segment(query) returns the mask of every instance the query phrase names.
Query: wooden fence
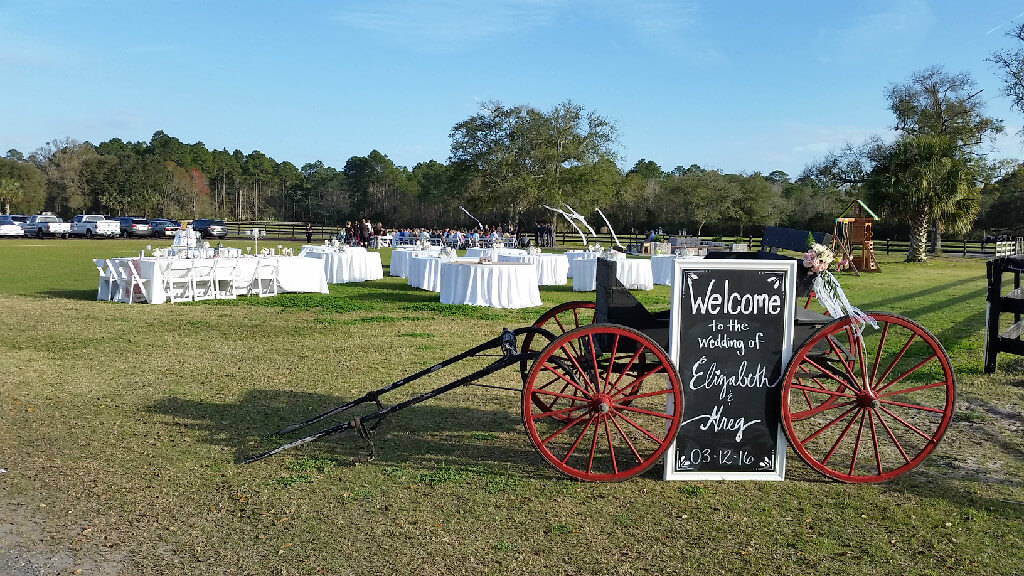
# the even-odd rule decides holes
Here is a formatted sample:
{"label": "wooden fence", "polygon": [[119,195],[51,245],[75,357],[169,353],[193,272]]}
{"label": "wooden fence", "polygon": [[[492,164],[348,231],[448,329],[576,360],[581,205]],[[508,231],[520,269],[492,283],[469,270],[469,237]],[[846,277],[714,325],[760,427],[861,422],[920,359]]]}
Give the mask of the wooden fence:
{"label": "wooden fence", "polygon": [[[987,242],[976,240],[948,240],[943,242],[944,254],[989,258],[999,255],[1024,253],[1024,239],[1019,238],[1009,242]],[[266,231],[265,239],[282,240],[305,240],[305,222],[250,221],[227,222],[229,237],[245,237],[254,227]],[[875,251],[880,254],[905,253],[909,251],[909,240],[879,239],[875,238],[874,243]],[[561,231],[555,234],[555,244],[569,248],[584,248],[582,240],[578,234]],[[321,243],[325,240],[336,237],[340,227],[313,225],[313,243]],[[761,239],[757,237],[726,237],[719,239],[729,243],[746,243],[751,251],[759,250]],[[645,236],[640,234],[617,234],[618,241],[624,246],[638,245],[644,241]],[[611,234],[599,234],[588,237],[588,242],[609,246],[614,246]],[[532,231],[526,236],[534,243]],[[702,237],[701,240],[712,240],[712,237]]]}

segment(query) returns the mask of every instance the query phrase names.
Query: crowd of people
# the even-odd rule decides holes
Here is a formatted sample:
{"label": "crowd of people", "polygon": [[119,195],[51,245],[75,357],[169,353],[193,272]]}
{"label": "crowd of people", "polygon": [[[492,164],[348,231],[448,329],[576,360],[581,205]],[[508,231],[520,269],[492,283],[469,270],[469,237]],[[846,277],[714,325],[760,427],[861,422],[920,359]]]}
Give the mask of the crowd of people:
{"label": "crowd of people", "polygon": [[[460,228],[408,228],[386,229],[381,222],[373,223],[366,219],[347,221],[339,230],[336,237],[339,242],[351,246],[360,246],[374,248],[383,245],[381,239],[388,238],[393,246],[414,244],[421,241],[427,241],[433,244],[443,244],[458,249],[479,246],[489,246],[499,243],[508,246],[528,247],[532,246],[549,247],[554,245],[554,226],[549,223],[534,223],[532,231],[515,226],[507,228],[499,226],[494,227],[481,225],[472,229]],[[312,225],[307,222],[305,230],[307,243],[312,243],[313,231]]]}

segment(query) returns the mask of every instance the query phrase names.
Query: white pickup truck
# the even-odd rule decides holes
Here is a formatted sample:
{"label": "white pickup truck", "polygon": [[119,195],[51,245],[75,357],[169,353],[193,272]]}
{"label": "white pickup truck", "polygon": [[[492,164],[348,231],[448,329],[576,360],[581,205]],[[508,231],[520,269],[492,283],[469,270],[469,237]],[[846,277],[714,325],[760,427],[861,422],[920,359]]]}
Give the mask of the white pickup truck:
{"label": "white pickup truck", "polygon": [[67,238],[70,233],[70,223],[65,223],[58,217],[50,213],[42,213],[42,214],[30,216],[28,220],[22,224],[25,236],[34,236],[38,238],[44,238],[48,236]]}
{"label": "white pickup truck", "polygon": [[114,238],[120,235],[120,223],[115,220],[108,220],[104,215],[87,215],[83,214],[74,217],[71,223],[70,234],[77,236],[85,236],[86,238],[101,237],[105,237]]}

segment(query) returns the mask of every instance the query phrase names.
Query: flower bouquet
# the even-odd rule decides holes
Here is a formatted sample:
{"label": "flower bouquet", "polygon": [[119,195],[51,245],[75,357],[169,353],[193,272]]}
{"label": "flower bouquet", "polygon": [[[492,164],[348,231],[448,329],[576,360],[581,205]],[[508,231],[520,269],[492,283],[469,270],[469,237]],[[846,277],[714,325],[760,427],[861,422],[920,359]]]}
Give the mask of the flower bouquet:
{"label": "flower bouquet", "polygon": [[877,329],[877,324],[873,318],[854,306],[849,302],[838,281],[828,269],[836,258],[831,249],[821,244],[809,242],[809,248],[802,256],[803,263],[809,275],[813,277],[812,285],[816,299],[828,312],[830,316],[837,318],[848,316],[852,319],[859,335],[866,323]]}

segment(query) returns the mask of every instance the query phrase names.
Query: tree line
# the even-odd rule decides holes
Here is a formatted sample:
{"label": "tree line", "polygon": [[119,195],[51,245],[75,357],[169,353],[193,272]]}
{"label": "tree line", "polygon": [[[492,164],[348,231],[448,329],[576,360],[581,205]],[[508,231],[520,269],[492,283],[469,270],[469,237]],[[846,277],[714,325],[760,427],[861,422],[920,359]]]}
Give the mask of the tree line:
{"label": "tree line", "polygon": [[[211,150],[202,142],[188,144],[159,130],[146,142],[126,142],[116,138],[96,144],[66,138],[51,141],[28,155],[12,149],[0,161],[0,206],[7,212],[33,213],[45,209],[63,216],[86,212],[178,218],[219,217],[223,219],[305,221],[332,226],[363,217],[390,227],[472,228],[477,222],[467,211],[489,225],[528,227],[541,221],[568,227],[551,208],[574,207],[596,228],[604,224],[593,210],[599,207],[617,232],[638,232],[658,228],[701,235],[757,235],[766,224],[831,232],[835,218],[854,200],[863,200],[883,217],[875,233],[911,240],[910,260],[924,260],[928,232],[939,247],[943,233],[960,235],[1004,229],[1024,234],[1024,168],[1015,161],[991,161],[982,152],[984,144],[1004,129],[1001,121],[988,116],[972,77],[929,66],[887,89],[886,103],[894,118],[895,139],[887,142],[878,137],[835,151],[809,165],[795,178],[781,171],[733,174],[693,164],[667,169],[643,158],[628,169],[620,168],[616,154],[617,128],[607,119],[570,100],[543,111],[528,105],[507,106],[494,100],[482,104],[479,112],[452,126],[450,156],[444,164],[432,159],[409,168],[396,165],[380,151],[349,158],[340,170],[318,160],[300,166],[276,160],[259,151]],[[994,53],[992,61],[1003,68],[1006,92],[1024,113],[1024,51]],[[1024,44],[1024,24],[1015,31],[1015,37]]]}

